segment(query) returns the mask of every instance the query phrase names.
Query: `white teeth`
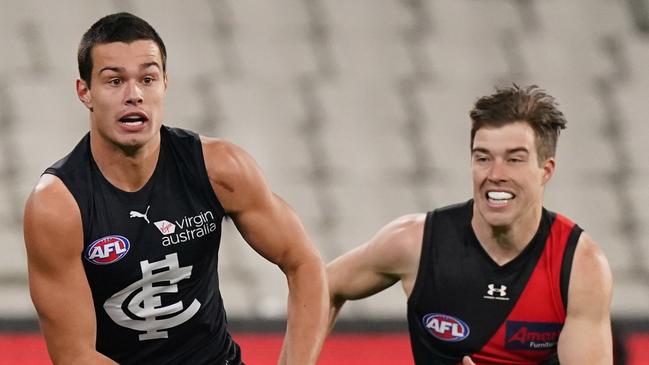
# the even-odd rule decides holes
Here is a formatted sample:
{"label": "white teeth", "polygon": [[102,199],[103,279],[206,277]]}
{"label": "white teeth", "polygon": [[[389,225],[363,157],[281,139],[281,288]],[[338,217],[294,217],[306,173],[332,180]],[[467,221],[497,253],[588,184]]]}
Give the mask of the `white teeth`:
{"label": "white teeth", "polygon": [[489,199],[498,200],[508,200],[513,198],[513,194],[506,192],[495,191],[491,191],[487,193],[487,195]]}
{"label": "white teeth", "polygon": [[121,123],[131,125],[140,125],[144,123],[142,120],[138,119],[139,120],[133,120],[124,119],[120,120]]}
{"label": "white teeth", "polygon": [[138,125],[143,123],[145,119],[141,116],[137,115],[129,115],[131,116],[126,116],[120,119],[120,122],[123,123],[133,125]]}

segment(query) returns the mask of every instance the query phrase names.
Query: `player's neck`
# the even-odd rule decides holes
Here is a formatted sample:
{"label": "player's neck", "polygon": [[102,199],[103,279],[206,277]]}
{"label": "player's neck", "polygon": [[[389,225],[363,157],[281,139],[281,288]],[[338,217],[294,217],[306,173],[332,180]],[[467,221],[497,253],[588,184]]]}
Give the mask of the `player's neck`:
{"label": "player's neck", "polygon": [[119,146],[108,141],[100,137],[93,137],[91,133],[91,150],[93,158],[103,176],[113,185],[122,191],[132,192],[140,190],[152,176],[156,166],[159,157],[160,147],[160,135],[142,146],[132,148]]}
{"label": "player's neck", "polygon": [[503,226],[494,226],[489,224],[479,217],[473,220],[472,225],[477,238],[482,246],[491,258],[499,265],[503,265],[517,257],[529,244],[537,232],[542,212],[542,206],[537,209],[532,209],[529,213],[524,215],[509,225]]}

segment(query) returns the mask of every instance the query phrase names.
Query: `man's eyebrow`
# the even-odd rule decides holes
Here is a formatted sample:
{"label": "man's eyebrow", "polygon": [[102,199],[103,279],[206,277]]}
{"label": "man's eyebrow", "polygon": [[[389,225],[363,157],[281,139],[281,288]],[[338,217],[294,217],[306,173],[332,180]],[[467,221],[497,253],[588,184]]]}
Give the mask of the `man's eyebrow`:
{"label": "man's eyebrow", "polygon": [[521,152],[525,153],[529,153],[528,149],[525,147],[516,147],[518,148],[508,149],[506,152],[509,154],[517,153]]}
{"label": "man's eyebrow", "polygon": [[100,74],[105,71],[112,71],[117,73],[125,71],[126,70],[122,67],[112,66],[108,66],[99,70],[98,74]]}
{"label": "man's eyebrow", "polygon": [[487,154],[490,152],[485,148],[479,147],[475,147],[472,149],[472,153],[483,153]]}
{"label": "man's eyebrow", "polygon": [[[99,70],[98,74],[100,74],[105,71],[112,71],[118,73],[126,71],[124,67],[112,66],[108,66]],[[153,66],[158,67],[156,68],[161,69],[160,65],[157,62],[153,61],[154,62],[150,62],[139,65],[141,69],[146,69]]]}
{"label": "man's eyebrow", "polygon": [[[524,153],[528,154],[529,150],[525,147],[515,147],[517,148],[508,149],[505,151],[507,154],[520,153]],[[488,154],[490,153],[488,149],[481,147],[475,147],[472,149],[472,153],[481,153]]]}
{"label": "man's eyebrow", "polygon": [[154,66],[161,70],[162,69],[158,63],[159,62],[154,61],[152,62],[145,63],[140,66],[141,69],[145,69]]}

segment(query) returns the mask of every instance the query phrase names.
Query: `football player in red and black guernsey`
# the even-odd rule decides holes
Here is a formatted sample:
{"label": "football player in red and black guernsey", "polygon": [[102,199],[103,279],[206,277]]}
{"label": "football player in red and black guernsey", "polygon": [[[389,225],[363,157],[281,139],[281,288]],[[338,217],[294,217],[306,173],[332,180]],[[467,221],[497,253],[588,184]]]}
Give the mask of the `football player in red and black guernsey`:
{"label": "football player in red and black guernsey", "polygon": [[612,364],[612,340],[610,318],[612,279],[608,263],[598,246],[580,227],[564,216],[545,209],[543,205],[544,188],[554,174],[556,145],[560,130],[565,128],[566,120],[552,96],[535,86],[523,88],[514,85],[479,99],[470,113],[472,124],[470,148],[474,198],[466,202],[437,209],[428,213],[403,216],[386,225],[368,242],[336,259],[328,265],[330,296],[330,323],[332,327],[344,301],[363,298],[384,290],[400,280],[406,297],[409,329],[414,360],[417,365],[444,364],[520,364],[603,365]]}

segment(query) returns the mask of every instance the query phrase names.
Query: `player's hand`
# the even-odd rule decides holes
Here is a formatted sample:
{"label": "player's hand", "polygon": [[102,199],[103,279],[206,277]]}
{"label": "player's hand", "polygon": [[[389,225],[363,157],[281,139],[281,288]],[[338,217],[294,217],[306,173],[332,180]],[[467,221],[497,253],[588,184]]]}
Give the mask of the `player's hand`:
{"label": "player's hand", "polygon": [[476,365],[471,359],[469,356],[464,356],[462,363],[462,365]]}

